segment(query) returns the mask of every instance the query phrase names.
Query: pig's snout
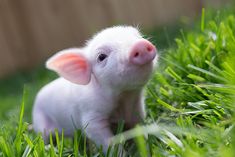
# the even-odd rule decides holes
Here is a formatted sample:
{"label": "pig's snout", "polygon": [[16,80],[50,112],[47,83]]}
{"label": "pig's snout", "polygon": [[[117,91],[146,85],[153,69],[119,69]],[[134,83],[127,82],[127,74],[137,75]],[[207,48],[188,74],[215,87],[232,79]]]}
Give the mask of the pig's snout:
{"label": "pig's snout", "polygon": [[141,40],[135,43],[131,50],[130,54],[130,58],[129,58],[131,63],[138,65],[142,65],[146,64],[150,62],[155,58],[156,54],[157,51],[155,47],[152,43],[147,40],[143,39],[144,40]]}

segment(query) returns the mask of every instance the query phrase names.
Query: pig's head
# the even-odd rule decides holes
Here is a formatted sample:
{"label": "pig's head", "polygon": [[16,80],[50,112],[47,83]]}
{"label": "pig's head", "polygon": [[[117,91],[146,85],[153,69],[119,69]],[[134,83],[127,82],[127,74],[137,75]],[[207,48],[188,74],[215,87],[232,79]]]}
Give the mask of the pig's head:
{"label": "pig's head", "polygon": [[112,88],[123,89],[129,89],[142,87],[148,80],[153,68],[153,61],[156,55],[156,49],[154,45],[150,42],[142,37],[140,33],[136,28],[129,26],[117,26],[115,27],[107,28],[95,35],[92,39],[88,41],[86,46],[80,49],[76,48],[68,49],[62,51],[58,53],[52,57],[47,61],[47,68],[56,71],[60,75],[66,79],[74,83],[85,85],[94,79],[99,85],[103,86],[107,86]]}

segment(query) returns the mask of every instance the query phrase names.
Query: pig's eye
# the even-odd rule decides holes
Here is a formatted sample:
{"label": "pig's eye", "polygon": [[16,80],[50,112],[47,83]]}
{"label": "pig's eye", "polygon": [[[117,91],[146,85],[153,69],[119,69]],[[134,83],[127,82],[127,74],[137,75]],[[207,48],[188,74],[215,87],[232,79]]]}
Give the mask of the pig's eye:
{"label": "pig's eye", "polygon": [[108,56],[109,55],[105,54],[102,53],[98,55],[97,60],[99,62],[101,62],[105,60]]}

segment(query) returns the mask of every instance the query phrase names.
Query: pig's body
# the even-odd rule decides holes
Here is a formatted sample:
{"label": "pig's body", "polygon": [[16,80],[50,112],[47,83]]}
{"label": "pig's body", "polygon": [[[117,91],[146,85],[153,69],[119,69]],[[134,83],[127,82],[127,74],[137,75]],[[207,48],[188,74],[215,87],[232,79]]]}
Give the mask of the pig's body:
{"label": "pig's body", "polygon": [[102,145],[105,151],[107,150],[111,139],[114,135],[111,126],[116,125],[119,121],[124,121],[127,128],[131,128],[141,121],[144,117],[145,113],[142,93],[143,87],[150,77],[153,66],[153,60],[156,54],[156,49],[150,42],[142,38],[138,30],[132,27],[120,26],[106,29],[96,35],[93,39],[88,42],[87,46],[81,49],[75,48],[62,51],[57,54],[48,60],[47,65],[48,68],[57,72],[62,77],[50,83],[41,89],[36,98],[33,113],[33,126],[36,132],[42,132],[45,140],[47,141],[50,133],[56,128],[60,131],[64,128],[65,135],[72,136],[75,129],[81,129],[85,131],[86,135],[98,145]]}
{"label": "pig's body", "polygon": [[[41,132],[45,132],[43,129],[47,128],[47,132],[52,131],[56,128],[60,131],[64,128],[65,135],[69,136],[73,135],[75,129],[84,129],[91,120],[92,119],[96,121],[100,119],[102,121],[106,119],[110,122],[110,125],[116,124],[122,120],[124,120],[128,128],[132,127],[139,122],[144,118],[144,104],[142,100],[141,94],[141,90],[136,90],[124,91],[121,93],[109,92],[102,92],[102,87],[95,83],[90,83],[85,86],[72,83],[62,78],[58,78],[41,89],[36,98],[35,105],[33,112],[34,118],[34,124],[40,121],[42,123],[39,125],[35,125],[34,129]],[[100,101],[101,98],[106,101]],[[83,117],[89,118],[85,120]],[[102,113],[102,116],[97,114]],[[84,100],[84,95],[86,96]]]}

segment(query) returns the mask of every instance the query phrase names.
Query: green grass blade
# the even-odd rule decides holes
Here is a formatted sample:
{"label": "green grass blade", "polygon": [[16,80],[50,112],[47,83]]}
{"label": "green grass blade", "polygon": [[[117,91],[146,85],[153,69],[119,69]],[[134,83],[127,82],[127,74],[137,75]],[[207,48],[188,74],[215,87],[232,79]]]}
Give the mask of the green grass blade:
{"label": "green grass blade", "polygon": [[4,155],[8,157],[9,155],[9,157],[13,157],[14,155],[13,156],[13,151],[10,146],[4,138],[0,136],[0,147]]}
{"label": "green grass blade", "polygon": [[225,82],[227,80],[225,79],[224,78],[213,73],[207,70],[197,67],[193,65],[189,64],[188,67],[195,70],[210,76],[220,80],[221,81]]}
{"label": "green grass blade", "polygon": [[[146,148],[147,144],[143,135],[139,135],[141,136],[137,136],[135,139],[135,141],[136,143],[141,157],[148,157],[147,146]],[[144,131],[141,131],[141,128],[137,126],[136,129],[137,132],[140,132],[137,134],[140,134]]]}
{"label": "green grass blade", "polygon": [[26,86],[24,86],[23,93],[23,95],[21,105],[19,117],[17,132],[16,137],[14,141],[14,145],[16,149],[16,153],[18,157],[19,156],[20,157],[22,152],[22,141],[23,137],[22,134],[24,130],[26,130],[27,127],[26,124],[23,123],[23,119],[25,107],[25,102],[27,95]]}
{"label": "green grass blade", "polygon": [[52,157],[56,157],[55,148],[54,147],[53,140],[53,136],[51,132],[50,134],[50,138],[49,136],[50,140],[50,156]]}
{"label": "green grass blade", "polygon": [[167,103],[160,99],[157,99],[157,102],[166,108],[172,111],[176,112],[180,112],[180,110]]}
{"label": "green grass blade", "polygon": [[202,8],[201,21],[201,31],[204,32],[205,26],[205,8]]}
{"label": "green grass blade", "polygon": [[61,143],[59,149],[59,156],[62,157],[64,145],[64,129],[62,129],[61,138]]}
{"label": "green grass blade", "polygon": [[74,146],[73,150],[74,154],[74,157],[78,157],[79,153],[79,152],[78,149],[79,151],[78,147],[79,149],[78,144],[78,133],[79,132],[75,131],[74,136]]}

